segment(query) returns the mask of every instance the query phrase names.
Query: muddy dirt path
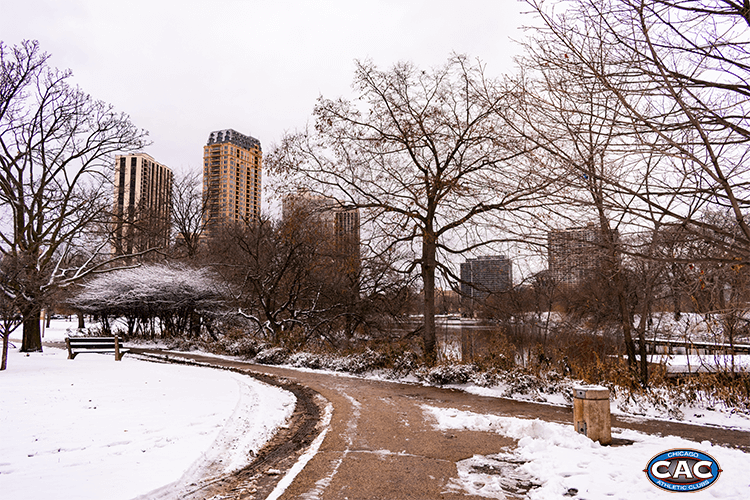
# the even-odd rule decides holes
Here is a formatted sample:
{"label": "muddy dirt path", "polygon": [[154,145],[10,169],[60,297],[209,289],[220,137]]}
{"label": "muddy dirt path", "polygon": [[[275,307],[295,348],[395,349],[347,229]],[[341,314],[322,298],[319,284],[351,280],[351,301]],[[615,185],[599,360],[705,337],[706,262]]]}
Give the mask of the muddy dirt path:
{"label": "muddy dirt path", "polygon": [[[452,482],[457,475],[455,462],[477,455],[494,454],[514,447],[514,440],[493,433],[466,431],[436,431],[425,419],[421,405],[427,405],[564,423],[572,423],[572,409],[471,395],[460,391],[415,385],[375,381],[224,360],[200,355],[169,353],[170,359],[177,361],[189,360],[244,372],[278,384],[312,390],[303,399],[294,424],[277,436],[266,451],[269,455],[238,474],[195,492],[190,498],[255,499],[265,498],[323,428],[310,423],[319,416],[309,417],[316,411],[322,416],[331,407],[330,423],[318,452],[298,474],[280,499],[477,499],[455,488]],[[628,428],[652,434],[683,436],[698,442],[705,440],[750,451],[750,433],[669,422],[614,418],[613,427]],[[507,498],[524,498],[523,491],[510,489]],[[316,410],[311,409],[309,401],[315,400],[314,393],[320,394]],[[147,355],[159,353],[145,349],[132,349]]]}

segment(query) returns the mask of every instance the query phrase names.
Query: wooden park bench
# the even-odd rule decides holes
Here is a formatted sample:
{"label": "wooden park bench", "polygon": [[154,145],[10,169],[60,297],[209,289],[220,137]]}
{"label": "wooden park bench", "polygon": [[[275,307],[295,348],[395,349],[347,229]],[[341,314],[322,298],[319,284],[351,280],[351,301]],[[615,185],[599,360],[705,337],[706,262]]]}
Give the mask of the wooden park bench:
{"label": "wooden park bench", "polygon": [[68,359],[74,359],[77,354],[84,353],[113,353],[117,361],[121,360],[123,355],[130,350],[121,347],[119,337],[113,336],[111,337],[66,337],[66,344],[69,354]]}

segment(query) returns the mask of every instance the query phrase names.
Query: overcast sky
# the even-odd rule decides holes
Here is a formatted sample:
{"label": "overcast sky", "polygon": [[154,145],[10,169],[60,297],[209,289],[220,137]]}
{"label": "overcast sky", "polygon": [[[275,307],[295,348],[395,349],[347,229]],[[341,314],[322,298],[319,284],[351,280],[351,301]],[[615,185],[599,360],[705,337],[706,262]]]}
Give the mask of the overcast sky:
{"label": "overcast sky", "polygon": [[397,61],[408,60],[425,69],[445,62],[453,51],[482,59],[491,77],[512,71],[512,57],[518,48],[509,40],[522,38],[521,26],[532,21],[517,0],[379,0],[375,1],[229,0],[0,0],[0,39],[11,46],[25,39],[37,39],[55,67],[72,69],[75,82],[95,98],[111,103],[120,111],[126,112],[137,126],[148,130],[153,144],[146,150],[158,161],[178,172],[201,167],[203,146],[212,130],[231,128],[259,139],[265,152],[287,131],[302,128],[309,119],[316,98],[349,95],[355,59],[369,59],[385,70]]}

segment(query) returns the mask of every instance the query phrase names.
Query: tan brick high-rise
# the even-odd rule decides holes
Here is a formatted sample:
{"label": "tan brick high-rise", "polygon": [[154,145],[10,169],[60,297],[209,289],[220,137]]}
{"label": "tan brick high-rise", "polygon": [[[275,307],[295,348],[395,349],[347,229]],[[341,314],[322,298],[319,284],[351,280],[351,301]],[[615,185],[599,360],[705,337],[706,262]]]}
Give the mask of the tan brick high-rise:
{"label": "tan brick high-rise", "polygon": [[203,188],[207,203],[207,224],[206,228],[208,236],[213,236],[220,227],[239,223],[248,224],[258,220],[260,216],[262,151],[260,141],[231,129],[212,131],[204,148]]}
{"label": "tan brick high-rise", "polygon": [[122,255],[140,252],[153,248],[166,248],[170,245],[171,209],[173,175],[172,170],[145,153],[127,155],[118,155],[115,159],[113,220],[114,226],[113,252],[117,255]]}

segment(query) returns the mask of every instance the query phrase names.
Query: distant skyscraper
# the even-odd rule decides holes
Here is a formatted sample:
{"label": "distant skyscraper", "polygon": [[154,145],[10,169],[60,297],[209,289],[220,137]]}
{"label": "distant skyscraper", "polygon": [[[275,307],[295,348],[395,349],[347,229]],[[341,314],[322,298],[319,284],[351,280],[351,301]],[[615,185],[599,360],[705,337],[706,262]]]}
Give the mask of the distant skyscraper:
{"label": "distant skyscraper", "polygon": [[495,256],[485,256],[469,259],[460,265],[461,291],[463,296],[479,300],[483,300],[491,294],[509,290],[512,286],[512,268],[511,261],[506,256],[499,255]]}
{"label": "distant skyscraper", "polygon": [[355,301],[359,294],[359,282],[361,265],[360,246],[360,220],[358,208],[343,208],[338,201],[302,190],[296,193],[285,196],[282,202],[282,218],[285,224],[291,224],[291,228],[296,228],[313,237],[318,242],[319,258],[327,259],[331,270],[329,285],[348,296],[350,300]]}
{"label": "distant skyscraper", "polygon": [[306,224],[317,223],[323,237],[329,239],[340,256],[352,257],[358,268],[360,251],[360,223],[359,210],[355,208],[342,208],[336,200],[318,195],[305,191],[301,191],[297,193],[285,196],[282,202],[282,217],[287,220],[292,217],[305,217]]}
{"label": "distant skyscraper", "polygon": [[115,226],[114,245],[114,253],[120,255],[143,251],[149,248],[164,247],[169,246],[171,223],[171,205],[173,174],[169,168],[157,162],[148,153],[133,154],[116,156],[115,161],[113,222]]}
{"label": "distant skyscraper", "polygon": [[584,227],[552,231],[548,233],[548,260],[549,276],[559,283],[577,284],[591,277],[594,272],[600,268],[603,258],[602,242],[600,229],[592,223]]}
{"label": "distant skyscraper", "polygon": [[210,132],[208,142],[204,147],[204,161],[203,188],[207,201],[207,232],[209,236],[214,235],[219,226],[240,223],[248,224],[258,220],[260,216],[261,194],[261,166],[262,154],[260,141],[231,129]]}

